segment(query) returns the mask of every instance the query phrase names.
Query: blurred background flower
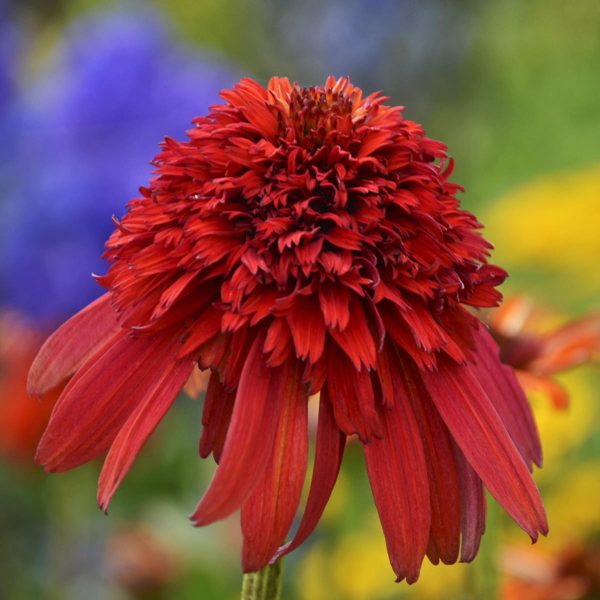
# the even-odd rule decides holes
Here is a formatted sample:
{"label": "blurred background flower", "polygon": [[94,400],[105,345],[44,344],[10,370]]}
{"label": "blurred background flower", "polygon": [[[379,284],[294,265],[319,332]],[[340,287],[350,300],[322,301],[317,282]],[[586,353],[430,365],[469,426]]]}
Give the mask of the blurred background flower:
{"label": "blurred background flower", "polygon": [[[265,79],[274,73],[314,85],[330,72],[349,75],[367,91],[384,88],[395,104],[407,105],[406,116],[429,123],[429,135],[447,141],[457,161],[455,180],[465,185],[464,206],[476,210],[497,248],[493,259],[511,273],[505,293],[527,295],[543,312],[543,326],[549,330],[599,307],[600,299],[600,113],[596,96],[600,85],[600,2],[587,0],[566,4],[557,0],[486,2],[473,1],[311,0],[151,0],[145,3],[91,0],[0,0],[0,306],[12,316],[2,318],[0,348],[12,348],[0,361],[0,416],[0,421],[4,448],[14,431],[28,431],[46,418],[49,407],[15,393],[27,359],[17,360],[36,339],[99,292],[89,273],[104,270],[99,256],[112,221],[151,173],[149,162],[164,135],[179,133],[242,73]],[[109,563],[112,552],[134,561],[142,574],[155,555],[133,532],[145,531],[175,566],[146,596],[160,598],[236,598],[239,587],[237,522],[227,521],[203,531],[193,530],[184,517],[209,479],[211,467],[188,459],[197,442],[202,404],[183,397],[140,459],[107,520],[94,507],[96,465],[50,480],[26,464],[29,445],[20,460],[5,452],[0,461],[0,592],[1,598],[128,599],[139,593]],[[531,550],[511,524],[491,509],[480,555],[472,565],[426,569],[415,588],[393,584],[360,455],[349,446],[338,485],[314,539],[288,561],[285,586],[288,598],[373,599],[412,597],[429,599],[548,598],[549,584],[584,599],[593,577],[586,565],[595,558],[600,537],[600,379],[593,365],[553,376],[571,398],[569,408],[557,412],[544,395],[531,394],[545,451],[545,468],[536,474],[548,507],[551,535]],[[514,563],[531,564],[522,552],[541,553],[544,567],[515,572]],[[565,573],[577,576],[577,586],[563,588]]]}
{"label": "blurred background flower", "polygon": [[485,319],[500,348],[501,360],[515,369],[522,386],[528,391],[545,393],[556,409],[565,409],[568,405],[568,395],[565,389],[554,379],[553,375],[587,363],[596,363],[600,355],[600,311],[592,312],[582,317],[549,328],[547,322],[552,318],[525,297],[515,295],[505,300],[499,308],[489,311]]}
{"label": "blurred background flower", "polygon": [[61,321],[98,295],[98,286],[89,275],[105,271],[101,258],[103,243],[114,227],[110,216],[122,214],[125,204],[151,175],[150,159],[164,135],[175,135],[189,127],[192,115],[202,113],[217,99],[220,89],[235,80],[232,70],[223,63],[179,44],[159,14],[144,8],[87,15],[69,24],[43,61],[43,69],[34,75],[15,100],[13,108],[6,116],[9,138],[3,142],[10,150],[4,166],[2,220],[2,236],[0,244],[0,299],[9,307],[20,310],[45,327]]}
{"label": "blurred background flower", "polygon": [[0,315],[0,455],[6,459],[17,462],[25,469],[31,469],[35,448],[45,427],[54,403],[58,397],[60,389],[53,390],[43,404],[27,395],[25,385],[29,368],[43,340],[39,333],[34,329],[18,314],[7,312]]}

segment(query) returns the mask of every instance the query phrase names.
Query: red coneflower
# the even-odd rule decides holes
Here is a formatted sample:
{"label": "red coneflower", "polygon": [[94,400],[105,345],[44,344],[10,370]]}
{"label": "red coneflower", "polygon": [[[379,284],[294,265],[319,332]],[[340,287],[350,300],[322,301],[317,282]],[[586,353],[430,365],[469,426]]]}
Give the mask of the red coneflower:
{"label": "red coneflower", "polygon": [[[481,236],[476,218],[459,207],[444,144],[425,137],[422,127],[402,117],[400,107],[389,107],[378,93],[367,97],[346,78],[329,78],[324,86],[303,88],[283,78],[272,78],[266,89],[248,78],[221,94],[225,102],[194,121],[187,143],[166,139],[156,160],[157,175],[132,203],[107,244],[108,274],[98,280],[109,292],[71,319],[48,340],[31,369],[30,392],[41,394],[72,373],[37,452],[37,461],[50,472],[73,468],[109,450],[99,481],[98,503],[104,510],[141,447],[167,411],[196,364],[210,372],[202,421],[201,456],[213,455],[220,466],[192,516],[195,525],[206,525],[241,509],[244,572],[255,571],[301,544],[316,526],[336,481],[346,437],[356,434],[364,446],[368,471],[392,566],[399,580],[416,581],[425,553],[434,562],[470,561],[476,553],[485,523],[484,485],[533,540],[548,530],[541,499],[530,474],[532,463],[541,464],[541,451],[530,409],[512,371],[499,362],[497,347],[483,326],[463,306],[494,306],[501,297],[496,289],[506,272],[486,262],[490,246]],[[282,547],[299,505],[307,464],[307,407],[309,395],[319,393],[320,403],[315,462],[307,505],[294,538]]]}

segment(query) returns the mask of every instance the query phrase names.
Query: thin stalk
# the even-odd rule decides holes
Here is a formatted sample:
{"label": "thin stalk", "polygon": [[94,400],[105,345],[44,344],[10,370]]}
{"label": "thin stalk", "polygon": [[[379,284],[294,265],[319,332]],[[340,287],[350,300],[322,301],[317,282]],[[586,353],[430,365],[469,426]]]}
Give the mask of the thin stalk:
{"label": "thin stalk", "polygon": [[260,571],[244,574],[242,585],[241,600],[280,600],[281,596],[283,565],[283,560],[281,559],[272,564],[267,566]]}

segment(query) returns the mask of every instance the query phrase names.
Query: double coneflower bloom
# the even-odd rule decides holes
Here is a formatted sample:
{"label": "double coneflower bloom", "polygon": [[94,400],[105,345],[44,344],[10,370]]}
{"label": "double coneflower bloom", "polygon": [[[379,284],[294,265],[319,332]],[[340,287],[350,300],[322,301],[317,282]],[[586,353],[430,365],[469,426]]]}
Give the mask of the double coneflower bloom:
{"label": "double coneflower bloom", "polygon": [[[301,544],[316,526],[335,484],[347,437],[356,435],[363,445],[369,477],[393,568],[399,580],[416,581],[425,554],[435,563],[473,559],[486,523],[484,485],[533,540],[548,530],[541,499],[529,471],[541,461],[541,450],[530,408],[512,370],[500,363],[497,347],[484,327],[465,307],[496,306],[505,271],[486,262],[490,245],[481,236],[476,218],[460,208],[444,144],[426,137],[420,125],[405,119],[378,94],[366,97],[345,78],[327,80],[324,86],[305,88],[274,77],[265,88],[248,78],[221,94],[226,103],[212,107],[208,116],[196,118],[186,143],[166,139],[156,160],[156,176],[132,203],[107,244],[108,274],[97,279],[108,292],[68,321],[46,342],[30,372],[30,392],[40,395],[71,375],[38,448],[37,461],[49,471],[69,470],[108,451],[99,482],[98,503],[105,510],[138,452],[172,404],[196,365],[209,372],[199,453],[219,462],[214,478],[191,517],[195,525],[206,525],[241,509],[244,571],[255,571]],[[299,507],[307,466],[307,409],[309,396],[320,394],[315,460],[307,502],[293,539],[284,543]]]}

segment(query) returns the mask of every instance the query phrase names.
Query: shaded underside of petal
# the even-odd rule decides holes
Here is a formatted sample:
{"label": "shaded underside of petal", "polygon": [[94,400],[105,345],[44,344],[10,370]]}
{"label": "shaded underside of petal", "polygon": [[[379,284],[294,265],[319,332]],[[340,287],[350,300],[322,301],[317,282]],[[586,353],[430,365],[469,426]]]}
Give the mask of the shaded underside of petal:
{"label": "shaded underside of petal", "polygon": [[310,535],[318,523],[334,488],[340,468],[346,440],[346,435],[340,430],[335,421],[333,409],[325,387],[321,393],[314,465],[309,494],[300,524],[292,540],[280,548],[274,558],[279,558],[299,547]]}
{"label": "shaded underside of petal", "polygon": [[306,387],[300,380],[300,364],[289,370],[291,377],[286,383],[284,394],[281,398],[273,398],[273,402],[281,402],[282,409],[271,458],[263,475],[242,506],[241,519],[243,539],[242,564],[244,572],[258,571],[268,564],[278,548],[283,543],[292,523],[298,507],[306,473],[308,446],[307,416],[308,398]]}
{"label": "shaded underside of petal", "polygon": [[216,462],[219,462],[226,436],[234,405],[235,393],[226,391],[217,372],[213,371],[210,376],[205,396],[202,420],[203,429],[199,444],[199,454],[204,459],[212,452]]}
{"label": "shaded underside of petal", "polygon": [[348,435],[357,434],[364,444],[373,438],[382,436],[380,416],[375,406],[375,398],[370,373],[363,367],[360,371],[356,369],[345,354],[334,346],[329,347],[327,381],[328,396],[332,404],[336,421],[340,429]]}
{"label": "shaded underside of petal", "polygon": [[539,533],[547,533],[546,517],[539,492],[524,461],[489,398],[477,380],[469,365],[461,366],[446,360],[439,360],[437,372],[422,372],[422,378],[434,403],[457,444],[470,464],[496,499],[535,542]]}
{"label": "shaded underside of petal", "polygon": [[196,526],[202,526],[226,517],[240,507],[261,478],[272,456],[273,446],[279,422],[282,405],[280,401],[289,375],[288,363],[276,368],[266,367],[266,358],[262,351],[265,335],[261,333],[255,337],[242,370],[231,419],[220,462],[212,481],[196,508],[191,518]]}
{"label": "shaded underside of petal", "polygon": [[137,406],[117,435],[108,453],[99,479],[97,500],[100,508],[106,511],[114,493],[127,473],[139,451],[162,419],[178,395],[194,367],[194,363],[189,359],[181,359],[175,362],[172,356],[165,356],[165,362],[161,365],[157,365],[157,371],[159,375],[145,394],[139,396]]}
{"label": "shaded underside of petal", "polygon": [[475,348],[472,358],[472,371],[489,397],[518,449],[530,468],[532,462],[541,467],[542,453],[538,432],[528,400],[517,379],[515,372],[509,367],[500,362],[498,345],[482,324],[474,334]]}
{"label": "shaded underside of petal", "polygon": [[71,375],[109,338],[117,332],[119,328],[116,319],[116,314],[111,305],[108,292],[87,306],[67,321],[48,338],[41,348],[32,365],[28,376],[27,389],[29,394],[40,396],[55,387]]}
{"label": "shaded underside of petal", "polygon": [[179,336],[171,332],[150,337],[132,338],[120,331],[113,339],[108,342],[80,368],[61,395],[53,411],[50,421],[37,449],[36,462],[44,466],[47,471],[64,471],[83,464],[108,449],[122,426],[147,392],[162,375],[162,369],[174,362]]}
{"label": "shaded underside of petal", "polygon": [[[403,378],[394,378],[394,389],[406,389],[406,395],[410,400],[420,429],[427,466],[431,506],[431,528],[427,554],[432,563],[436,564],[441,560],[448,565],[456,562],[459,554],[461,526],[461,502],[460,483],[454,453],[454,445],[447,428],[425,389],[416,366],[406,355],[403,359],[399,357],[400,368]],[[394,374],[399,371],[393,369]]]}
{"label": "shaded underside of petal", "polygon": [[350,304],[350,318],[346,327],[341,331],[335,328],[329,329],[330,335],[358,370],[362,366],[368,369],[374,367],[376,360],[376,347],[372,332],[369,328],[369,320],[359,299],[351,297]]}
{"label": "shaded underside of petal", "polygon": [[287,313],[287,321],[291,332],[295,347],[297,357],[301,359],[308,359],[311,363],[315,363],[320,357],[324,349],[326,329],[322,314],[318,304],[315,298],[302,296],[298,296],[294,304]]}
{"label": "shaded underside of petal", "polygon": [[460,480],[461,498],[461,545],[460,558],[461,562],[471,562],[475,557],[479,549],[481,538],[485,531],[486,519],[486,500],[482,482],[480,478],[467,461],[459,448],[454,444],[455,457]]}
{"label": "shaded underside of petal", "polygon": [[417,580],[428,542],[431,522],[429,488],[425,458],[419,429],[408,398],[398,394],[393,407],[381,409],[383,439],[375,439],[364,445],[368,475],[385,537],[390,561],[399,582],[405,578],[409,584]]}

